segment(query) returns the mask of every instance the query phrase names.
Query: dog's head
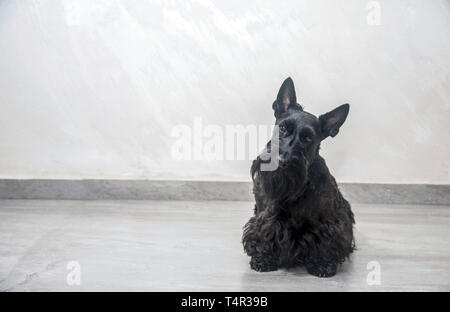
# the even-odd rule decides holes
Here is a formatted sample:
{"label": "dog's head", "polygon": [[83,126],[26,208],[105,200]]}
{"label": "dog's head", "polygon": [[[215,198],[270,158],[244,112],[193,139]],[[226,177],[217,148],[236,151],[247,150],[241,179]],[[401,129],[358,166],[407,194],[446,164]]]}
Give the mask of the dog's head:
{"label": "dog's head", "polygon": [[305,179],[308,175],[308,170],[318,153],[320,142],[328,137],[333,137],[337,135],[349,112],[349,104],[344,104],[327,113],[317,117],[310,113],[304,111],[302,107],[297,103],[295,88],[291,78],[287,78],[283,83],[278,93],[277,98],[273,104],[274,114],[276,118],[274,135],[271,141],[272,150],[275,144],[279,149],[278,158],[278,166],[277,171],[288,171],[293,168],[297,167],[301,170]]}

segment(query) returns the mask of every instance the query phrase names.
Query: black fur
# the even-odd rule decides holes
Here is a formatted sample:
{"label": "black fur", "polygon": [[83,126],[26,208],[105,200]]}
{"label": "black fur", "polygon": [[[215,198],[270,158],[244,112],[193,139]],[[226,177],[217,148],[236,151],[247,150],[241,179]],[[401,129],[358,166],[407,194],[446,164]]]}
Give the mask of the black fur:
{"label": "black fur", "polygon": [[[244,227],[243,244],[245,252],[251,257],[250,266],[257,271],[272,271],[282,267],[305,266],[310,274],[321,277],[329,277],[335,274],[338,266],[351,254],[355,247],[353,233],[354,218],[349,203],[343,198],[333,177],[330,173],[323,158],[319,154],[320,142],[329,136],[334,137],[345,120],[349,110],[349,105],[345,104],[318,118],[304,111],[297,101],[293,81],[288,77],[281,87],[273,106],[279,138],[278,142],[279,154],[274,156],[279,162],[278,169],[271,171],[261,171],[261,165],[274,159],[263,160],[262,154],[252,163],[251,174],[254,185],[253,190],[256,202],[253,215]],[[272,145],[276,143],[273,138],[267,145],[267,152],[271,153]]]}

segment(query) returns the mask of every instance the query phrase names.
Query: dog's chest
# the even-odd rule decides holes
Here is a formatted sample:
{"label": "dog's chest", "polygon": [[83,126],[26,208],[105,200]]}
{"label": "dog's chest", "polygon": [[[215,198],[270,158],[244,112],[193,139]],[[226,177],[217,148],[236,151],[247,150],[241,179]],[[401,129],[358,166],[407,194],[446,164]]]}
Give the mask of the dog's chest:
{"label": "dog's chest", "polygon": [[307,214],[303,212],[297,212],[293,213],[287,212],[284,214],[280,215],[279,221],[280,221],[282,225],[287,231],[296,236],[300,235],[307,232],[311,227],[311,217]]}

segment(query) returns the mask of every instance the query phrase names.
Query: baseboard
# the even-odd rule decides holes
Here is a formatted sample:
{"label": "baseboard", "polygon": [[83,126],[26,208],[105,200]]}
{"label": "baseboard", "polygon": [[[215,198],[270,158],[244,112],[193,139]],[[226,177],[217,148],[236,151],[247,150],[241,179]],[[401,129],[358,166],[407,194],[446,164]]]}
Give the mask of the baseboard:
{"label": "baseboard", "polygon": [[[0,179],[0,199],[54,199],[77,200],[217,200],[233,200],[242,201],[253,200],[250,182],[220,181],[188,181],[134,180],[52,180],[32,179],[28,180]],[[388,204],[415,204],[450,205],[450,185],[410,184],[343,183],[339,183],[339,187],[344,195],[350,202],[359,203]]]}

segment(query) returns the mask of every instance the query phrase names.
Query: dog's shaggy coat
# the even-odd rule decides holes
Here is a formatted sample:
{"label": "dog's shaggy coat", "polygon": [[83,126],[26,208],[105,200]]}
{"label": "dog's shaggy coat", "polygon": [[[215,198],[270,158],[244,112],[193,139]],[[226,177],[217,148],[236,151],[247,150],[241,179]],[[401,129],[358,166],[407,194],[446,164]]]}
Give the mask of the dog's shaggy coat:
{"label": "dog's shaggy coat", "polygon": [[303,265],[310,274],[321,277],[333,276],[336,272],[338,265],[344,261],[354,249],[353,227],[354,219],[349,203],[343,198],[333,177],[330,173],[323,158],[319,154],[320,142],[329,136],[334,137],[345,120],[349,110],[349,105],[345,104],[318,118],[304,111],[296,101],[295,89],[292,80],[288,77],[281,87],[273,106],[276,119],[275,135],[267,145],[266,153],[271,153],[276,139],[279,152],[270,156],[269,161],[275,158],[280,162],[276,170],[266,171],[261,169],[262,164],[268,162],[261,154],[252,164],[251,173],[254,185],[255,205],[254,214],[244,227],[243,242],[244,250],[251,258],[250,267],[257,271],[271,271],[279,268]]}

